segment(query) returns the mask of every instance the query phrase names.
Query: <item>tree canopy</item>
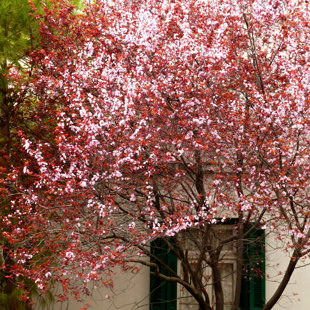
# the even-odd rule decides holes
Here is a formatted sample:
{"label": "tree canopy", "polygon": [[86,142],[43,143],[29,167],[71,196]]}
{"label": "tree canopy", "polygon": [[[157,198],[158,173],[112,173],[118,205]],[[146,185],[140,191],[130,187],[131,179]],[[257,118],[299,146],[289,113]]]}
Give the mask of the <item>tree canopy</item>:
{"label": "tree canopy", "polygon": [[[50,276],[62,282],[65,292],[70,289],[77,295],[81,283],[86,291],[88,281],[97,280],[108,286],[111,267],[121,265],[124,269],[133,268],[132,262],[139,262],[150,266],[161,265],[150,249],[150,243],[160,237],[181,261],[184,274],[163,274],[156,268],[152,271],[157,277],[181,284],[197,301],[202,309],[211,309],[210,299],[200,271],[205,264],[211,268],[213,277],[209,282],[215,289],[217,309],[223,309],[224,305],[219,268],[220,254],[224,245],[236,242],[239,248],[255,228],[267,229],[285,242],[291,258],[278,289],[263,309],[271,309],[282,293],[299,259],[309,254],[309,221],[309,136],[309,4],[304,2],[267,0],[177,1],[89,1],[81,15],[75,15],[65,1],[59,0],[57,9],[46,10],[41,22],[42,48],[31,56],[36,67],[30,89],[39,102],[31,117],[44,127],[50,139],[36,138],[21,131],[24,149],[33,161],[24,163],[23,170],[15,175],[31,176],[32,184],[17,183],[17,190],[21,195],[14,199],[6,236],[19,249],[14,254],[19,263],[20,272],[38,256],[45,258],[45,264],[36,270],[35,282],[43,287]],[[224,223],[231,218],[236,219],[234,226],[236,233],[216,244],[208,237],[215,224]],[[194,268],[190,265],[187,245],[180,241],[180,236],[190,237],[194,230],[205,242],[197,241],[194,245],[200,256]],[[234,304],[235,309],[239,303],[241,272]],[[135,258],[137,254],[155,259],[149,262]],[[78,273],[80,284],[72,281],[74,272]]]}

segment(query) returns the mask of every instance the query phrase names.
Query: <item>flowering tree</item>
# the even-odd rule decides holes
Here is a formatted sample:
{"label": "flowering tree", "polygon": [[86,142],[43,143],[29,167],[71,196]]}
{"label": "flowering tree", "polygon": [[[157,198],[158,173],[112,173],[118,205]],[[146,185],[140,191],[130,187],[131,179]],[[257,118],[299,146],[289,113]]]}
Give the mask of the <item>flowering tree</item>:
{"label": "flowering tree", "polygon": [[[36,103],[26,96],[28,82],[32,69],[28,61],[30,52],[39,46],[39,24],[31,14],[32,10],[27,0],[18,1],[3,1],[0,5],[1,18],[0,29],[0,209],[0,263],[1,267],[0,276],[0,309],[32,309],[30,296],[38,295],[37,287],[30,278],[19,276],[17,267],[12,254],[15,250],[14,244],[7,239],[7,234],[13,233],[14,221],[10,222],[10,215],[12,211],[10,204],[12,197],[19,194],[14,185],[16,181],[16,171],[23,171],[24,161],[31,160],[24,149],[18,133],[21,128],[30,135],[37,134],[36,127],[29,117],[31,111]],[[31,178],[21,176],[18,180],[26,186],[31,182]],[[43,295],[37,301],[47,302],[47,295]],[[41,1],[34,1],[37,6],[42,9]],[[22,82],[23,92],[18,87]]]}
{"label": "flowering tree", "polygon": [[[31,298],[35,296],[40,308],[43,309],[45,304],[52,303],[52,294],[38,294],[37,286],[27,274],[35,274],[34,265],[41,265],[39,258],[31,265],[25,265],[21,268],[15,258],[18,252],[15,246],[15,235],[19,230],[19,226],[29,225],[24,223],[16,221],[12,214],[14,209],[10,203],[21,195],[15,184],[27,188],[33,184],[32,175],[27,175],[24,166],[35,164],[34,160],[27,154],[22,142],[22,133],[35,140],[39,137],[46,140],[55,138],[50,133],[53,122],[49,120],[39,124],[35,121],[38,119],[37,99],[32,96],[29,82],[35,65],[31,60],[30,53],[40,48],[40,39],[39,22],[35,17],[34,11],[44,13],[44,6],[51,6],[49,0],[43,1],[35,0],[31,3],[25,0],[17,1],[2,1],[0,5],[1,20],[0,25],[0,210],[0,309],[32,309],[32,303]],[[22,246],[29,249],[30,245],[23,239]],[[20,273],[20,268],[28,271],[24,273]],[[37,116],[32,118],[34,111],[36,111]],[[79,4],[77,0],[73,3]]]}
{"label": "flowering tree", "polygon": [[[286,241],[291,258],[278,289],[263,308],[271,309],[282,294],[299,259],[309,254],[309,129],[309,7],[307,3],[295,1],[226,0],[218,1],[181,0],[177,1],[118,1],[111,3],[103,0],[87,4],[83,14],[74,16],[65,1],[58,1],[60,9],[47,11],[42,19],[42,50],[33,54],[33,60],[38,65],[31,90],[38,99],[39,107],[33,117],[45,124],[47,118],[55,122],[50,134],[54,141],[30,138],[23,132],[24,148],[36,164],[25,164],[23,173],[35,179],[31,186],[17,185],[22,197],[14,201],[11,217],[18,223],[6,235],[21,249],[14,254],[21,264],[32,264],[34,257],[43,256],[46,262],[36,275],[36,282],[43,287],[46,279],[53,277],[62,281],[64,288],[73,290],[78,295],[77,285],[73,283],[71,273],[77,273],[85,286],[89,280],[102,280],[105,285],[110,285],[111,268],[119,263],[124,269],[132,268],[132,261],[152,266],[151,273],[159,278],[182,285],[204,310],[212,308],[210,295],[204,287],[211,283],[215,293],[216,309],[223,309],[225,303],[221,275],[221,252],[224,246],[234,243],[238,249],[236,290],[232,307],[238,309],[241,289],[242,249],[245,240],[254,229],[264,227]],[[180,259],[183,272],[175,272],[163,263],[150,249],[150,242],[159,238]],[[214,228],[216,223],[224,223],[234,217],[234,234],[214,242]],[[188,243],[183,240],[190,240],[198,255],[193,265]],[[212,270],[209,280],[203,274],[204,265]],[[25,242],[36,245],[30,249],[24,246]]]}

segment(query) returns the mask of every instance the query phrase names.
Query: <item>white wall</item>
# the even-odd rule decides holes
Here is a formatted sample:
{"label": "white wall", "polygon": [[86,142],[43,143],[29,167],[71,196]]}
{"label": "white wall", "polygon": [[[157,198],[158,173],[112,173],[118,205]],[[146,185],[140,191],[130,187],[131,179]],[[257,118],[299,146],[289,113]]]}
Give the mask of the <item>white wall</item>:
{"label": "white wall", "polygon": [[116,272],[114,279],[114,285],[113,289],[100,289],[94,290],[92,296],[85,298],[85,302],[81,303],[70,300],[66,302],[55,305],[53,309],[58,310],[80,310],[86,303],[90,303],[92,305],[86,309],[93,310],[149,310],[148,304],[149,300],[149,268],[143,266],[138,274],[133,274],[129,272],[125,272],[120,270]]}
{"label": "white wall", "polygon": [[[298,264],[292,276],[290,281],[277,305],[272,309],[277,310],[306,310],[310,309],[310,265],[306,266],[310,263],[310,259],[306,259]],[[268,235],[266,239],[266,295],[267,301],[275,291],[284,273],[289,262],[289,253],[283,250],[285,246],[283,242],[276,241],[276,240],[274,235]]]}

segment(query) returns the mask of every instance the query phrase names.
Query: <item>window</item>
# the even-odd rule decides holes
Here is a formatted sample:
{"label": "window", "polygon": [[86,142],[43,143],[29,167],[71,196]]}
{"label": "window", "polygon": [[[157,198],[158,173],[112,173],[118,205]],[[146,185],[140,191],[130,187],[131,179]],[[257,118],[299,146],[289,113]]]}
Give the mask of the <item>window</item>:
{"label": "window", "polygon": [[[247,238],[244,242],[242,281],[242,292],[240,298],[240,310],[261,310],[265,301],[265,280],[264,276],[265,266],[265,255],[264,230],[254,230]],[[151,274],[150,291],[150,310],[199,310],[198,302],[182,287],[173,282],[168,282]],[[232,245],[223,249],[223,258],[221,261],[221,271],[222,283],[224,294],[225,310],[230,310],[234,299],[234,293],[236,277],[236,259],[235,250]],[[160,272],[166,275],[172,275],[172,272],[181,272],[181,265],[177,260],[175,253],[169,249],[166,243],[162,239],[157,239],[151,243],[151,252],[159,259],[171,269],[168,270],[161,265]],[[203,272],[206,281],[206,288],[209,294],[211,302],[215,300],[211,285],[207,285],[207,283],[211,276],[210,268],[206,266]],[[219,233],[224,234],[233,233],[233,225],[223,225],[224,229],[219,229]],[[192,250],[190,254],[194,264],[195,258],[195,254]],[[229,232],[229,226],[232,228]]]}

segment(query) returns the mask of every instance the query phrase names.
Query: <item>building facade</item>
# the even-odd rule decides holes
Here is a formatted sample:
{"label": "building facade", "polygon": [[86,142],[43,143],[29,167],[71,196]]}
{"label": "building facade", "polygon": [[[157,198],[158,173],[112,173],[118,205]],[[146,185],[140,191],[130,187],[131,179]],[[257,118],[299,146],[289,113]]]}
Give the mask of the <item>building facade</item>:
{"label": "building facade", "polygon": [[[84,307],[85,303],[89,304],[89,310],[190,310],[199,310],[198,304],[184,288],[172,282],[168,283],[150,275],[149,267],[142,266],[139,273],[134,274],[116,270],[114,278],[114,289],[92,289],[92,296],[87,297],[81,304],[73,300],[69,300],[63,303],[58,303],[52,308],[58,310],[64,309],[71,310],[78,310]],[[259,235],[262,244],[250,243],[245,246],[244,263],[248,265],[247,256],[256,258],[245,269],[249,273],[243,277],[240,304],[240,310],[261,310],[265,301],[270,298],[276,289],[289,261],[289,254],[283,250],[283,244],[275,239],[273,235],[260,230],[256,232],[255,241]],[[310,308],[310,296],[308,292],[310,287],[310,267],[308,260],[303,260],[298,265],[288,285],[276,306],[272,309],[279,310],[305,310]],[[233,246],[228,246],[223,252],[222,266],[221,270],[225,304],[224,309],[230,310],[234,297],[234,288],[236,268],[236,255]],[[182,272],[181,264],[172,253],[161,244],[153,243],[152,252],[164,259],[169,266]],[[206,280],[206,289],[213,302],[215,298],[210,287],[207,283],[210,273],[206,267],[203,272]],[[226,234],[234,233],[228,225],[224,230]],[[195,251],[188,251],[195,263]],[[256,270],[262,270],[261,274],[253,274]]]}

